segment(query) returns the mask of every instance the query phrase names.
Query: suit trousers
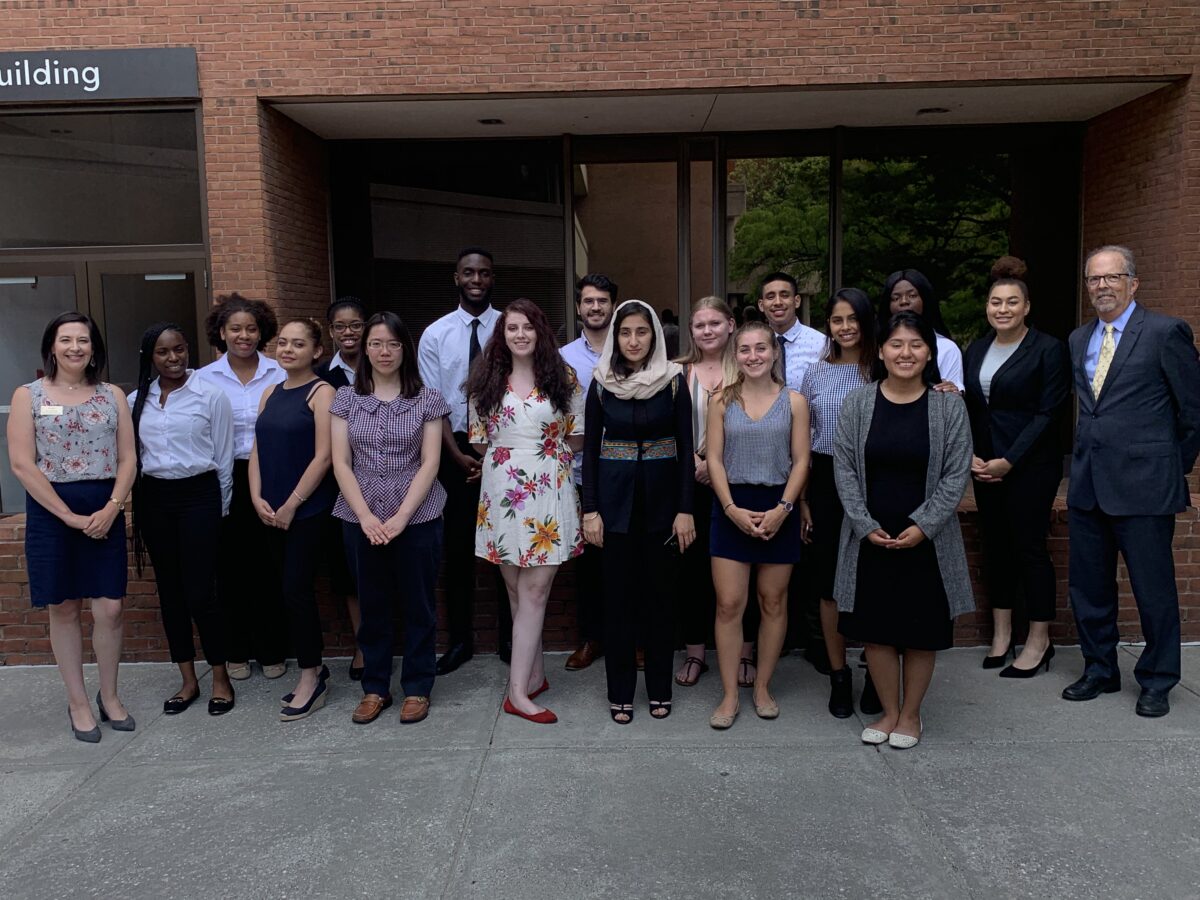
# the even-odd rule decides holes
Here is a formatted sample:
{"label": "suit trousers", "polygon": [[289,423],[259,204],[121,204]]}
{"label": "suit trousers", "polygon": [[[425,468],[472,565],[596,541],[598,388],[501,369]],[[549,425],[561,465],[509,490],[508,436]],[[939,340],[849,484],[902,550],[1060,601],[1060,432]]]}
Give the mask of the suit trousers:
{"label": "suit trousers", "polygon": [[1106,678],[1119,675],[1117,656],[1118,631],[1117,552],[1121,552],[1127,566],[1146,644],[1135,667],[1135,678],[1144,689],[1168,690],[1179,682],[1181,669],[1180,637],[1181,632],[1172,543],[1175,525],[1175,515],[1110,516],[1097,507],[1090,510],[1069,509],[1070,547],[1069,592],[1087,672]]}
{"label": "suit trousers", "polygon": [[298,665],[302,668],[313,668],[321,665],[323,648],[322,631],[315,590],[315,582],[327,528],[327,514],[322,513],[293,521],[288,529],[268,528],[267,541],[275,575],[282,587],[283,602],[289,634]]}
{"label": "suit trousers", "polygon": [[649,700],[664,701],[672,698],[673,637],[672,612],[679,550],[663,546],[672,534],[668,530],[627,533],[605,532],[603,559],[605,659],[609,703],[628,704],[633,701],[637,679],[636,650],[640,639],[644,651],[646,688]]}
{"label": "suit trousers", "polygon": [[[480,481],[466,483],[464,471],[443,453],[438,478],[447,494],[443,515],[445,523],[446,589],[447,617],[451,643],[473,645],[474,596],[476,579],[475,544],[476,520],[481,488]],[[494,580],[497,600],[497,624],[499,641],[511,641],[512,621],[507,592],[499,566],[490,566]],[[472,457],[477,457],[463,432],[454,435],[460,451]]]}
{"label": "suit trousers", "polygon": [[999,483],[972,482],[979,513],[988,598],[992,609],[1013,609],[1019,596],[1023,596],[1029,621],[1045,622],[1054,621],[1056,604],[1054,567],[1046,544],[1053,502],[1062,476],[1061,461],[1050,462],[1039,462],[1013,470]]}
{"label": "suit trousers", "polygon": [[443,522],[440,518],[410,526],[388,544],[380,546],[371,545],[357,523],[343,523],[348,558],[355,561],[359,593],[361,623],[357,638],[364,662],[363,693],[389,696],[395,638],[395,606],[398,597],[403,611],[404,638],[401,684],[405,696],[430,696],[435,677],[437,620],[435,590],[442,552]]}
{"label": "suit trousers", "polygon": [[217,569],[217,591],[224,617],[228,661],[241,664],[254,657],[263,665],[281,664],[287,656],[287,634],[283,610],[281,584],[261,562],[269,541],[268,528],[258,517],[250,498],[247,460],[234,460],[233,488],[230,512],[222,521]]}
{"label": "suit trousers", "polygon": [[212,471],[196,476],[179,479],[159,479],[144,475],[138,482],[135,505],[135,515],[154,570],[163,625],[173,663],[193,662],[195,656],[192,623],[196,625],[206,662],[211,666],[225,665],[227,659],[223,623],[215,591],[215,577],[222,508],[221,490],[216,472]]}

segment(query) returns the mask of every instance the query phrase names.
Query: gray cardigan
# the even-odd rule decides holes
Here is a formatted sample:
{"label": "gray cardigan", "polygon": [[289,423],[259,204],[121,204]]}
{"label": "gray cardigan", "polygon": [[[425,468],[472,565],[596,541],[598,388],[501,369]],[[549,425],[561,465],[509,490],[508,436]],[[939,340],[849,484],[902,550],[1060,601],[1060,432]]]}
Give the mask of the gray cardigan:
{"label": "gray cardigan", "polygon": [[[957,394],[930,391],[928,401],[930,452],[924,501],[909,517],[933,543],[952,618],[976,609],[962,539],[956,512],[969,480],[972,444],[965,404]],[[849,612],[854,609],[860,543],[869,533],[881,527],[867,512],[865,447],[874,412],[877,384],[869,384],[850,393],[841,408],[834,447],[834,473],[838,492],[845,512],[840,539],[834,595],[839,610]]]}

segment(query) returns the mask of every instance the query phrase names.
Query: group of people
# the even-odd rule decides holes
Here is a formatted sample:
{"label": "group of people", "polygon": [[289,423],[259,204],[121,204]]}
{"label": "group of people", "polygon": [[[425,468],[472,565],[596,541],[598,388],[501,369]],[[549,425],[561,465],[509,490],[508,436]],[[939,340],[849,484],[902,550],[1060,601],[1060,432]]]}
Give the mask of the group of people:
{"label": "group of people", "polygon": [[[1007,256],[993,267],[985,309],[990,330],[963,354],[947,335],[931,282],[915,269],[889,275],[876,304],[859,288],[839,288],[829,299],[824,335],[800,322],[796,280],[782,271],[763,278],[757,318],[738,326],[725,300],[707,296],[692,305],[688,353],[671,360],[661,318],[645,300],[619,301],[617,284],[600,273],[581,278],[575,300],[583,333],[560,349],[544,310],[524,298],[494,309],[492,254],[472,246],[456,262],[457,307],[413,340],[401,318],[346,297],[330,306],[327,327],[337,352],[324,361],[323,326],[304,318],[278,323],[268,305],[234,294],[218,299],[205,324],[219,361],[193,370],[182,327],[159,322],[142,336],[138,389],[128,397],[100,380],[106,354],[97,324],[77,312],[57,316],[43,335],[44,376],[16,390],[8,429],[13,470],[28,492],[26,550],[32,604],[49,609],[52,646],[67,689],[70,726],[77,739],[98,742],[101,734],[83,685],[80,607],[90,600],[100,681],[98,716],[119,731],[136,728],[116,689],[126,565],[125,498],[132,493],[135,561],[153,563],[169,649],[182,680],[163,712],[181,714],[199,697],[192,624],[213,674],[208,713],[221,716],[235,707],[234,681],[250,677],[253,660],[270,679],[284,676],[290,649],[300,673],[280,702],[281,721],[304,719],[326,703],[328,684],[314,582],[323,559],[357,633],[350,674],[363,688],[352,721],[366,725],[390,706],[396,606],[404,622],[401,723],[426,718],[434,681],[471,659],[475,556],[495,565],[502,656],[511,664],[503,711],[539,724],[557,720],[537,699],[550,688],[541,645],[545,610],[558,567],[577,557],[582,644],[566,665],[579,670],[604,657],[611,720],[631,723],[638,670],[643,667],[650,717],[670,716],[673,686],[694,686],[707,671],[706,646],[714,639],[723,694],[709,721],[714,730],[733,727],[746,686],[757,717],[781,715],[770,685],[788,633],[789,606],[810,611],[830,682],[829,713],[845,719],[855,712],[847,641],[863,645],[868,674],[859,706],[872,720],[861,741],[904,749],[917,745],[937,651],[953,644],[953,619],[975,608],[957,509],[970,482],[978,505],[994,639],[983,665],[1008,678],[1031,678],[1050,665],[1056,582],[1045,539],[1062,472],[1064,418],[1073,383],[1080,407],[1070,477],[1070,588],[1086,669],[1062,696],[1081,701],[1118,689],[1116,551],[1126,557],[1147,645],[1137,665],[1139,715],[1164,715],[1179,672],[1179,617],[1171,548],[1174,515],[1188,504],[1186,478],[1200,449],[1200,365],[1189,325],[1138,306],[1136,264],[1126,247],[1105,246],[1087,255],[1084,280],[1097,316],[1063,343],[1033,328],[1024,264]],[[443,555],[451,646],[437,659],[435,587]],[[1030,627],[1018,655],[1014,608],[1023,607]],[[686,647],[683,665],[672,673],[677,635]]]}

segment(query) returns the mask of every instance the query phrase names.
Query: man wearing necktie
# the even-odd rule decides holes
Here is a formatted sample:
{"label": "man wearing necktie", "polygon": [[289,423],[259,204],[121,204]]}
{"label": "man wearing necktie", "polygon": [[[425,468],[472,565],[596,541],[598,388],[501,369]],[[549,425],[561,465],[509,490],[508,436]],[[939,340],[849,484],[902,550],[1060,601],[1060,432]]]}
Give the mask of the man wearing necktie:
{"label": "man wearing necktie", "polygon": [[1104,246],[1088,254],[1084,280],[1098,318],[1073,331],[1069,340],[1079,412],[1068,492],[1070,540],[1069,592],[1085,664],[1082,677],[1062,691],[1066,700],[1087,700],[1119,690],[1116,568],[1118,550],[1126,562],[1146,645],[1133,671],[1142,691],[1135,712],[1152,718],[1169,713],[1168,692],[1180,679],[1180,623],[1172,544],[1176,514],[1186,508],[1190,497],[1186,480],[1200,450],[1200,365],[1191,329],[1185,321],[1146,310],[1133,299],[1139,283],[1132,251],[1120,246]]}
{"label": "man wearing necktie", "polygon": [[[458,297],[456,309],[429,325],[421,335],[418,352],[418,367],[423,383],[439,391],[452,410],[443,423],[442,454],[438,477],[448,495],[444,515],[445,576],[449,647],[437,663],[437,675],[450,674],[473,656],[475,575],[474,537],[480,490],[481,461],[467,440],[467,399],[462,390],[469,368],[491,336],[500,314],[490,303],[494,281],[492,254],[481,247],[468,247],[459,253],[454,276]],[[494,568],[498,603],[497,628],[501,655],[507,662],[507,651],[511,646],[511,619],[507,596],[498,567]]]}

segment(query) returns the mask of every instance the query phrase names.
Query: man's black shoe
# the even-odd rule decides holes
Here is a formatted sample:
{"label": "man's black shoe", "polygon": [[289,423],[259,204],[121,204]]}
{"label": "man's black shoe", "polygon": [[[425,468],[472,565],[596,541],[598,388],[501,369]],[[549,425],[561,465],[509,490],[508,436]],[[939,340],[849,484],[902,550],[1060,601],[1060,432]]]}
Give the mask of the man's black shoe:
{"label": "man's black shoe", "polygon": [[1085,673],[1080,679],[1063,689],[1062,694],[1063,699],[1074,701],[1085,701],[1094,699],[1103,693],[1114,693],[1120,691],[1121,687],[1119,675],[1109,678],[1105,678],[1097,675]]}
{"label": "man's black shoe", "polygon": [[1167,715],[1170,710],[1168,695],[1170,691],[1143,688],[1136,706],[1136,712],[1139,716],[1148,717],[1159,717]]}
{"label": "man's black shoe", "polygon": [[445,654],[436,662],[436,675],[446,675],[453,672],[473,657],[473,649],[471,645],[466,643],[455,643],[450,646]]}
{"label": "man's black shoe", "polygon": [[512,641],[502,641],[499,643],[498,652],[499,658],[506,664],[511,664],[512,650]]}

